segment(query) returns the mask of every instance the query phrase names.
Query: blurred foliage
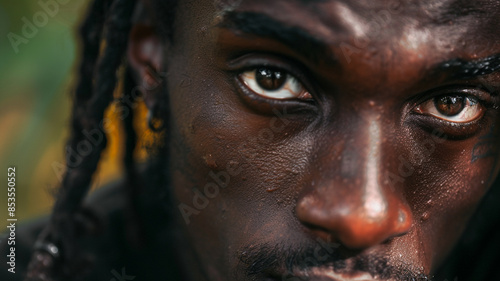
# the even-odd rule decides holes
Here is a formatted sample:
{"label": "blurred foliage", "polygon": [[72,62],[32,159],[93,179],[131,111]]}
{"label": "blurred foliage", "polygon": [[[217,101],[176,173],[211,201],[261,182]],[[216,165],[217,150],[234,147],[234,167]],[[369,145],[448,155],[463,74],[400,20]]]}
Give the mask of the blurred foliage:
{"label": "blurred foliage", "polygon": [[[48,15],[38,1],[14,1],[0,0],[0,66],[0,154],[2,174],[0,178],[3,188],[0,192],[0,221],[5,223],[7,216],[7,167],[16,166],[16,215],[19,220],[48,213],[53,202],[52,194],[59,184],[60,170],[55,169],[55,163],[64,163],[64,147],[68,133],[71,102],[70,95],[76,80],[76,71],[79,61],[78,53],[80,48],[76,30],[86,14],[89,1],[73,0],[61,0],[56,13],[52,16]],[[104,155],[105,160],[101,163],[99,172],[95,177],[95,185],[102,184],[119,177],[119,148],[117,144],[118,131],[111,139],[111,146]],[[46,13],[48,20],[46,25],[40,25],[32,38],[25,38],[27,42],[19,44],[17,54],[8,34],[22,36],[26,19],[32,23],[43,20],[39,13]],[[44,3],[53,0],[39,0]]]}

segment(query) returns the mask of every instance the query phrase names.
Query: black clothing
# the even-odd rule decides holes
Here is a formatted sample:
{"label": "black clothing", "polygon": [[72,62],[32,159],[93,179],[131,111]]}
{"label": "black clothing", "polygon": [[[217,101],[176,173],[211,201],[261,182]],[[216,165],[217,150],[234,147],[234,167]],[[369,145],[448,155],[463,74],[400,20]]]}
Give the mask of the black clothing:
{"label": "black clothing", "polygon": [[[165,229],[160,227],[161,215],[148,213],[145,209],[147,220],[143,226],[143,230],[151,230],[146,234],[144,247],[138,247],[130,244],[127,235],[127,226],[128,218],[126,210],[127,202],[125,189],[123,184],[103,187],[90,195],[85,205],[101,218],[105,228],[99,236],[86,236],[79,241],[81,254],[90,254],[92,258],[92,265],[88,273],[83,280],[99,280],[108,281],[113,279],[117,281],[126,280],[178,280],[176,262],[172,258],[172,251],[168,239],[159,239],[159,237],[168,237],[172,235]],[[49,220],[46,216],[35,220],[19,223],[16,229],[16,249],[15,273],[8,272],[8,260],[9,247],[5,234],[0,239],[0,281],[22,281],[25,277],[26,271],[35,241],[38,235],[43,229]]]}

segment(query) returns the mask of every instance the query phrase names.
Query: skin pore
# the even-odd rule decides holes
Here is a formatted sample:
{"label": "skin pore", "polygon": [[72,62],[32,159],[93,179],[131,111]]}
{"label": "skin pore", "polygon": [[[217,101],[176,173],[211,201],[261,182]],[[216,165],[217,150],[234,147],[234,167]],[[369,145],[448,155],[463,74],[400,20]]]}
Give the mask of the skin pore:
{"label": "skin pore", "polygon": [[409,280],[433,275],[462,233],[468,220],[498,174],[498,153],[499,133],[500,77],[499,73],[500,35],[496,30],[500,8],[498,1],[308,1],[291,0],[218,2],[220,1],[180,1],[176,14],[172,42],[164,43],[140,27],[142,38],[132,36],[129,58],[140,78],[149,66],[167,75],[168,93],[147,93],[146,98],[149,108],[154,107],[155,94],[169,95],[171,109],[170,138],[171,186],[179,232],[178,250],[189,280],[352,280]]}

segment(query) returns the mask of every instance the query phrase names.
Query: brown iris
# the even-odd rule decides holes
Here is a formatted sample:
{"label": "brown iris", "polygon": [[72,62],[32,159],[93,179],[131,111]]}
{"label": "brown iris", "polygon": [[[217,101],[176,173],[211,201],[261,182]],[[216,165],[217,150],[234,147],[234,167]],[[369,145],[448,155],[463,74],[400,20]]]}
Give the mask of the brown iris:
{"label": "brown iris", "polygon": [[287,78],[287,74],[280,71],[275,70],[267,68],[260,68],[256,70],[256,74],[255,79],[259,86],[266,90],[272,91],[279,90],[285,83]]}
{"label": "brown iris", "polygon": [[443,96],[441,97],[435,98],[434,102],[435,106],[439,113],[440,113],[446,116],[454,116],[460,113],[464,109],[465,105],[465,98],[462,96]]}

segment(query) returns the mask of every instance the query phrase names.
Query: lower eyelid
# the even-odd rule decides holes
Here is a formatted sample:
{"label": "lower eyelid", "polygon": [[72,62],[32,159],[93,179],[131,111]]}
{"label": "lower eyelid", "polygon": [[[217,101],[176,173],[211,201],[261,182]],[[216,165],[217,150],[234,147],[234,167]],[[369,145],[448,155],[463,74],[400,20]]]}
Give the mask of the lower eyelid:
{"label": "lower eyelid", "polygon": [[438,129],[442,134],[445,140],[462,140],[467,139],[476,135],[481,132],[482,124],[489,121],[483,118],[479,118],[475,120],[468,123],[463,123],[451,122],[428,115],[415,114],[406,120],[411,122],[409,124],[417,125],[421,129],[430,133],[434,132]]}

